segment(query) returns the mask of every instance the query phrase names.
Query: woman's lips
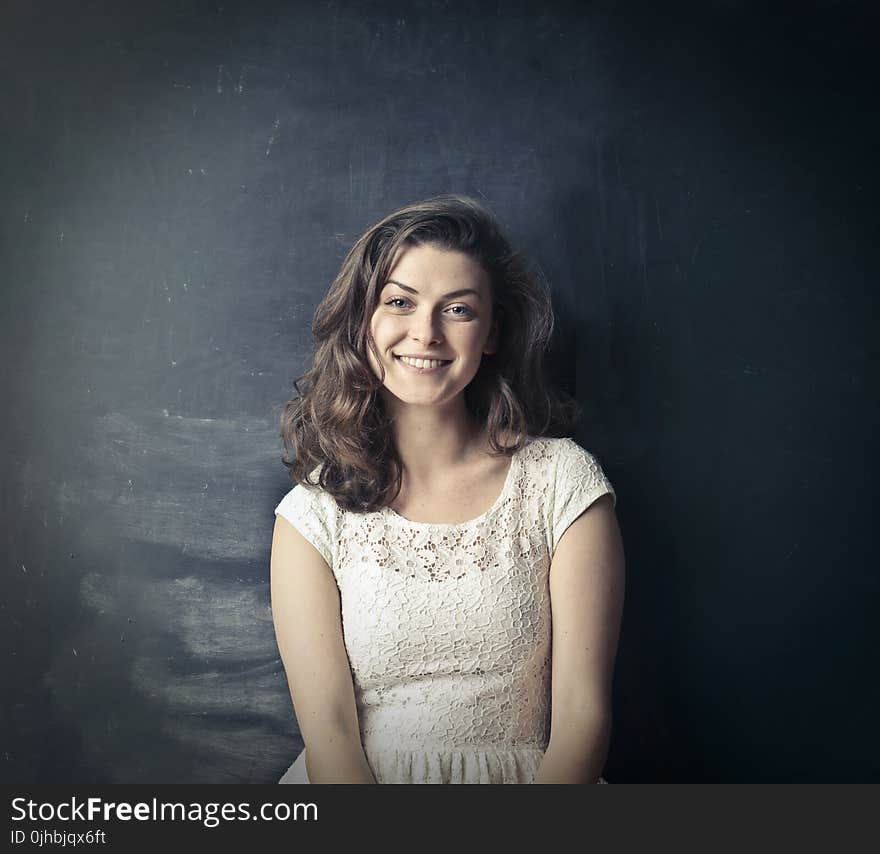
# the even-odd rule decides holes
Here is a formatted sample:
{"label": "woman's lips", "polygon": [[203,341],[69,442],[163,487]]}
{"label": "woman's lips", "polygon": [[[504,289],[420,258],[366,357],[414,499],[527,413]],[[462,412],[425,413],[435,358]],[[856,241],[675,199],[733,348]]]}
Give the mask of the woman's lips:
{"label": "woman's lips", "polygon": [[395,354],[394,357],[397,363],[404,369],[415,374],[429,374],[438,373],[442,371],[451,364],[451,360],[447,361],[443,364],[436,367],[426,367],[418,368],[408,364],[402,360],[399,356]]}

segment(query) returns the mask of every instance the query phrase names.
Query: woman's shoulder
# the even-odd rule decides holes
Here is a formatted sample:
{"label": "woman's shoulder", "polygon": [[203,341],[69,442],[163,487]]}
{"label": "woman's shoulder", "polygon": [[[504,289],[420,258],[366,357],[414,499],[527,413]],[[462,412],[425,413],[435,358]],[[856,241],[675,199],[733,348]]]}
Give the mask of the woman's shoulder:
{"label": "woman's shoulder", "polygon": [[553,440],[556,458],[555,479],[556,498],[566,500],[573,496],[577,503],[584,495],[591,501],[606,492],[610,492],[616,506],[616,493],[598,457],[571,437],[565,437]]}
{"label": "woman's shoulder", "polygon": [[557,485],[557,489],[565,488],[565,484],[585,481],[592,482],[606,482],[607,478],[598,457],[571,437],[535,437],[530,441],[528,453],[529,459]]}
{"label": "woman's shoulder", "polygon": [[545,458],[551,458],[555,460],[569,460],[591,456],[588,451],[571,437],[530,436],[526,439],[525,447],[533,449],[532,453]]}
{"label": "woman's shoulder", "polygon": [[[275,515],[286,520],[316,548],[332,569],[334,563],[336,525],[335,520],[335,502],[321,487],[296,483],[282,498],[275,508]],[[310,475],[309,479],[313,484],[317,481],[315,469]]]}
{"label": "woman's shoulder", "polygon": [[330,508],[327,500],[330,496],[320,485],[320,475],[323,464],[315,467],[309,474],[305,483],[301,482],[295,483],[282,498],[275,512],[290,507],[310,507],[317,510]]}

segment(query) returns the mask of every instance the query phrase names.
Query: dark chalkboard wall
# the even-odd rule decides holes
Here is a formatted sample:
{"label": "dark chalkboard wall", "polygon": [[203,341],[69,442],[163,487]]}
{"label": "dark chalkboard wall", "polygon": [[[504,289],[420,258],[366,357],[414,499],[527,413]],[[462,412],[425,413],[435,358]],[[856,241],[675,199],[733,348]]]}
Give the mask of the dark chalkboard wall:
{"label": "dark chalkboard wall", "polygon": [[853,4],[658,4],[517,2],[152,2],[5,2],[0,50],[2,119],[2,504],[4,537],[2,779],[9,782],[273,782],[301,748],[270,619],[268,565],[274,506],[290,485],[280,459],[278,415],[309,355],[311,317],[352,241],[378,216],[417,198],[454,190],[482,197],[550,281],[560,322],[553,370],[586,407],[577,440],[600,458],[617,489],[628,564],[628,590],[615,689],[615,727],[606,776],[614,781],[877,781],[878,566],[873,544],[877,281],[875,21]]}

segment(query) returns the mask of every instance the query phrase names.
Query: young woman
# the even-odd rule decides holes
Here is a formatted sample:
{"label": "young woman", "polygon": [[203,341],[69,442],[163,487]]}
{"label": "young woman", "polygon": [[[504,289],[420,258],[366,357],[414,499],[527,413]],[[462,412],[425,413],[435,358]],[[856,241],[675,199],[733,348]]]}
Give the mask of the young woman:
{"label": "young woman", "polygon": [[314,317],[315,358],[281,417],[286,464],[297,484],[277,506],[271,561],[272,609],[276,635],[305,748],[279,782],[454,783],[600,782],[611,730],[611,688],[624,595],[624,552],[614,510],[616,495],[595,458],[567,436],[578,406],[548,389],[541,364],[554,327],[551,298],[505,241],[491,215],[471,198],[448,195],[407,206],[376,223],[355,244]]}

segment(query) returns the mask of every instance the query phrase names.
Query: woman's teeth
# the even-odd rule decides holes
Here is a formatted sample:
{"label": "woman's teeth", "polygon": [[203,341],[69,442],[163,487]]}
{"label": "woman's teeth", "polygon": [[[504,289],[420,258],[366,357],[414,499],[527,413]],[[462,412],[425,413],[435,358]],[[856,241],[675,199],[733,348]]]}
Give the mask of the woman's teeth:
{"label": "woman's teeth", "polygon": [[417,368],[435,368],[447,363],[445,361],[416,359],[403,356],[397,356],[400,360],[407,364]]}

